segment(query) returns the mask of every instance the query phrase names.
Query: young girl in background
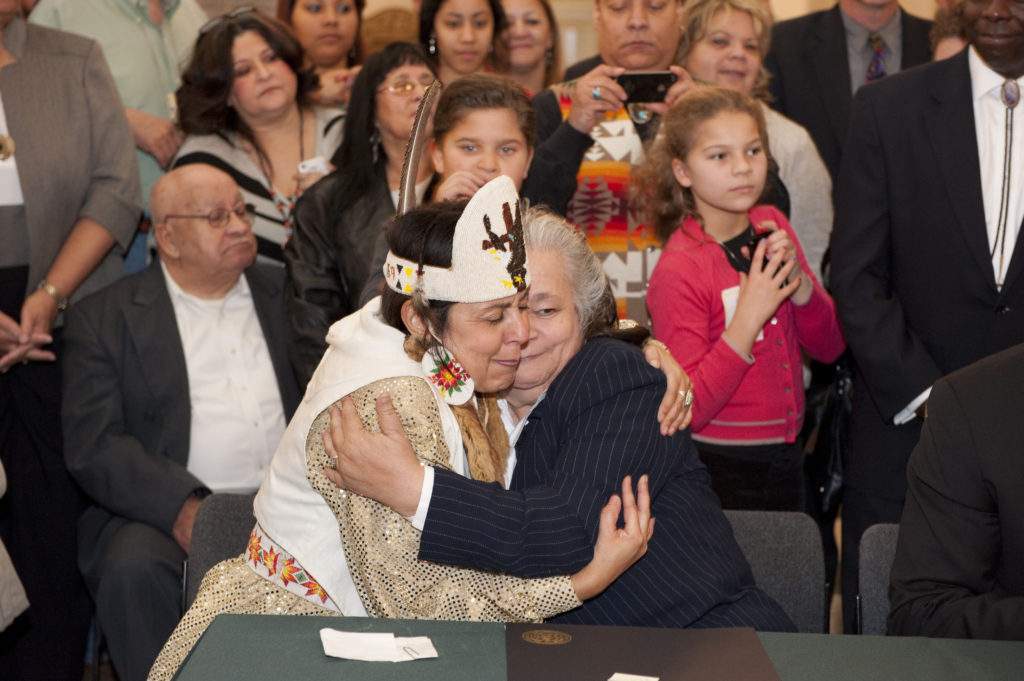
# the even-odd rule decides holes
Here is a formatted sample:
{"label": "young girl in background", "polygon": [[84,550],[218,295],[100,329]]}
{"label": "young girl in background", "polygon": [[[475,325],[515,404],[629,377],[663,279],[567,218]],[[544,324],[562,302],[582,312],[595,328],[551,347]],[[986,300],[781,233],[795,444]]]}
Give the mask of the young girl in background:
{"label": "young girl in background", "polygon": [[473,74],[446,85],[438,103],[433,122],[433,138],[431,142],[431,157],[440,181],[434,194],[434,200],[465,200],[471,198],[479,188],[498,175],[508,175],[519,189],[526,176],[533,156],[535,129],[533,109],[524,91],[511,79],[495,75]]}
{"label": "young girl in background", "polygon": [[[482,185],[500,175],[510,176],[518,190],[527,176],[533,156],[535,129],[533,109],[524,91],[508,78],[490,74],[470,74],[445,86],[437,102],[433,123],[433,134],[429,144],[429,154],[435,170],[433,188],[423,201],[454,201],[470,199]],[[377,237],[370,274],[360,296],[361,305],[380,293],[383,279],[382,269],[387,253],[386,239]],[[529,193],[523,192],[521,196],[530,200]]]}
{"label": "young girl in background", "polygon": [[701,86],[682,97],[663,119],[659,140],[634,180],[655,235],[664,243],[664,250],[651,276],[647,300],[656,338],[666,343],[694,383],[692,434],[725,508],[803,510],[803,447],[798,438],[805,415],[801,349],[822,363],[835,360],[845,347],[831,299],[812,275],[792,228],[782,213],[771,206],[757,205],[764,190],[769,150],[763,114],[757,103],[744,95],[719,88]]}

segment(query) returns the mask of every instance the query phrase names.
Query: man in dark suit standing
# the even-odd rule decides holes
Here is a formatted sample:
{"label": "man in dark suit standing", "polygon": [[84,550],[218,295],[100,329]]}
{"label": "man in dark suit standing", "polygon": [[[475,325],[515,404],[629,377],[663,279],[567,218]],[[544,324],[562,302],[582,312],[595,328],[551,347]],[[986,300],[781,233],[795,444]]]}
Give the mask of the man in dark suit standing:
{"label": "man in dark suit standing", "polygon": [[151,200],[160,259],[148,268],[97,293],[69,311],[66,324],[63,419],[66,461],[72,475],[93,502],[79,522],[79,564],[97,607],[97,616],[121,681],[142,680],[179,618],[182,560],[188,555],[192,526],[201,500],[212,491],[252,491],[258,487],[299,396],[285,347],[281,296],[283,270],[252,265],[257,251],[249,212],[234,181],[220,170],[196,164],[166,174],[154,187]]}
{"label": "man in dark suit standing", "polygon": [[[773,28],[770,51],[764,63],[773,76],[768,86],[774,98],[772,106],[809,131],[832,177],[833,185],[836,183],[850,116],[853,94],[868,81],[929,61],[931,54],[928,34],[932,23],[902,11],[897,0],[841,0],[831,9],[777,23]],[[881,60],[875,59],[875,49],[871,44],[872,35],[881,38]]]}
{"label": "man in dark suit standing", "polygon": [[1020,418],[1024,380],[1024,345],[1019,345],[941,379],[933,388],[921,437],[908,466],[908,492],[892,574],[893,595],[888,631],[901,635],[1024,640],[1024,497],[1021,493],[1024,465],[1020,444],[1024,441],[1024,419]]}
{"label": "man in dark suit standing", "polygon": [[[1017,243],[1024,211],[1024,193],[1019,191],[1024,173],[1024,124],[1018,104],[1024,71],[1024,8],[1009,0],[965,0],[965,21],[970,47],[954,57],[887,78],[857,92],[840,178],[832,243],[832,288],[837,308],[860,371],[854,386],[850,446],[845,466],[843,525],[843,591],[847,598],[856,592],[857,550],[861,532],[873,523],[899,521],[906,489],[906,461],[920,434],[920,417],[932,386],[942,376],[1024,340],[1024,248]],[[846,624],[853,622],[853,607],[844,608]]]}

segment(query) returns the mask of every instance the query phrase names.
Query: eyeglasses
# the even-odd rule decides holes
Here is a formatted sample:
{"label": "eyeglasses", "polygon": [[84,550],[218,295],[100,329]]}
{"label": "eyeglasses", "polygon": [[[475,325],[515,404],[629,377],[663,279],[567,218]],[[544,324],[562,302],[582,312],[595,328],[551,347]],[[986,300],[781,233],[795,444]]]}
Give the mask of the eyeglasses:
{"label": "eyeglasses", "polygon": [[205,219],[213,229],[222,229],[228,225],[232,215],[236,216],[243,222],[251,226],[253,223],[255,215],[255,207],[251,204],[244,204],[231,209],[218,208],[207,214],[175,214],[165,216],[165,219],[179,218],[180,219]]}
{"label": "eyeglasses", "polygon": [[429,88],[433,81],[422,83],[415,83],[407,81],[402,81],[392,85],[381,88],[378,92],[382,92],[386,91],[401,97],[406,97],[415,93],[418,87],[424,92]]}
{"label": "eyeglasses", "polygon": [[242,6],[210,20],[199,29],[198,35],[201,36],[226,21],[231,21],[243,15],[257,12],[256,8],[249,6]]}

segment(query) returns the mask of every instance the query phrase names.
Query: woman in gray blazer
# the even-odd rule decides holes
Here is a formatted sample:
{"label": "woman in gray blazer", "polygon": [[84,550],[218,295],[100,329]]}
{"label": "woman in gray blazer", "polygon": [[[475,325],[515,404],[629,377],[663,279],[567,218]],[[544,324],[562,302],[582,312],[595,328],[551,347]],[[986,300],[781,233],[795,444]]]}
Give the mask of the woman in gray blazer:
{"label": "woman in gray blazer", "polygon": [[61,312],[80,297],[116,279],[123,270],[122,250],[130,243],[141,213],[139,178],[131,133],[105,60],[94,41],[27,24],[20,15],[19,0],[0,0],[0,133],[5,143],[0,162],[0,459],[8,474],[9,490],[0,507],[0,534],[24,583],[31,606],[0,637],[0,678],[73,678],[80,676],[90,607],[76,565],[76,522],[83,500],[64,469],[60,426]]}

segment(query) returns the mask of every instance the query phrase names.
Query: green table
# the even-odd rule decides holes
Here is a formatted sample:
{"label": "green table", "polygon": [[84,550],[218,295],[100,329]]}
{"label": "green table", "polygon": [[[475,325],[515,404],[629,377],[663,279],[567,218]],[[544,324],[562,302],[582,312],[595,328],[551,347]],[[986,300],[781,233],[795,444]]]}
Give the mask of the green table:
{"label": "green table", "polygon": [[798,634],[758,633],[759,638],[783,681],[1014,681],[1024,679],[1024,642],[869,636],[837,636],[821,634]]}
{"label": "green table", "polygon": [[[251,681],[255,678],[283,678],[296,680],[357,679],[361,681],[507,681],[505,630],[503,624],[320,617],[219,615],[175,677],[176,681]],[[783,681],[1014,681],[1024,678],[1024,642],[1009,642],[863,636],[761,633],[757,635]],[[398,663],[371,663],[328,658],[323,654],[318,631],[324,627],[353,631],[390,631],[399,636],[430,636],[439,654],[439,659]]]}

